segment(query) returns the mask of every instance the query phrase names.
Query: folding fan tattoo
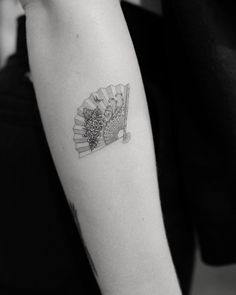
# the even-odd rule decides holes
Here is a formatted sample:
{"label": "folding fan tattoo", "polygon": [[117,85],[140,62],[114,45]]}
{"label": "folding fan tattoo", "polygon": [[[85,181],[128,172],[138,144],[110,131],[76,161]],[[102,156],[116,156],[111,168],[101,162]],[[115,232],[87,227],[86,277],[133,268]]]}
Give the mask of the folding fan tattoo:
{"label": "folding fan tattoo", "polygon": [[129,84],[125,85],[120,84],[115,86],[111,85],[106,88],[101,88],[97,91],[92,93],[89,97],[84,100],[81,106],[77,109],[77,113],[74,119],[74,125],[73,129],[74,135],[73,139],[75,143],[75,146],[80,158],[105,147],[118,140],[123,139],[123,143],[127,143],[131,137],[130,133],[126,131],[127,125],[128,108],[130,87]]}

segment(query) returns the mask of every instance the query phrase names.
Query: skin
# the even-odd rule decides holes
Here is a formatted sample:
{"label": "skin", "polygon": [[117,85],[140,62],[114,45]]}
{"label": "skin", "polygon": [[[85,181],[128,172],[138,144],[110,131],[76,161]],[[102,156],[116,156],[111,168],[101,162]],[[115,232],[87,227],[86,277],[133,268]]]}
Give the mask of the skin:
{"label": "skin", "polygon": [[[140,295],[155,294],[176,295],[181,294],[166,239],[161,210],[157,180],[154,149],[149,116],[144,89],[135,53],[120,5],[119,0],[86,0],[86,6],[82,0],[37,0],[23,1],[27,19],[27,37],[31,69],[39,108],[49,146],[66,195],[78,223],[78,229],[83,238],[94,272],[102,293],[106,295]],[[74,118],[78,109],[91,94],[102,88],[118,84],[129,85],[130,89],[127,123],[127,130],[131,135],[126,144],[118,140],[80,159],[73,143],[73,134]],[[92,111],[84,111],[89,115]],[[116,105],[112,101],[110,106]]]}

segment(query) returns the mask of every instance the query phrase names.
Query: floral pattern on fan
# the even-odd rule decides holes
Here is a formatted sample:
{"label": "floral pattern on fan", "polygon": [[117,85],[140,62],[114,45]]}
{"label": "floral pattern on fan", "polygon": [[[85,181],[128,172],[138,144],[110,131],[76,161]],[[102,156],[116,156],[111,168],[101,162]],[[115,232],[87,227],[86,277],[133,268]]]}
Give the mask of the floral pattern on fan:
{"label": "floral pattern on fan", "polygon": [[73,139],[75,143],[75,147],[80,157],[85,156],[106,146],[122,138],[124,143],[126,143],[130,140],[130,133],[126,132],[127,124],[128,108],[130,87],[129,84],[125,85],[120,84],[115,86],[111,85],[106,88],[101,88],[97,91],[92,93],[89,97],[84,100],[82,104],[77,110],[77,114],[74,119],[75,123],[73,129],[74,135]]}

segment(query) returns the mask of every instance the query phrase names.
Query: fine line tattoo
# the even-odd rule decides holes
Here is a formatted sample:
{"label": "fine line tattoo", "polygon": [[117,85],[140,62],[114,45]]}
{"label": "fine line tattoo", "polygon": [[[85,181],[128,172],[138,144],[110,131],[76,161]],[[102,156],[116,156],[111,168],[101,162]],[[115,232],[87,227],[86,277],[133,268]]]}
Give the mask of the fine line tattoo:
{"label": "fine line tattoo", "polygon": [[131,137],[130,133],[126,131],[127,127],[127,123],[129,100],[130,87],[128,83],[127,85],[118,84],[117,86],[111,85],[106,88],[101,88],[97,91],[92,93],[89,97],[84,100],[81,106],[77,109],[77,113],[74,119],[74,124],[73,128],[75,147],[80,157],[88,155],[120,139],[123,139],[123,143],[128,143]]}
{"label": "fine line tattoo", "polygon": [[85,242],[83,238],[81,227],[78,219],[77,212],[77,211],[73,203],[69,201],[68,201],[73,217],[75,222],[81,239],[83,243],[84,248],[89,262],[92,270],[96,277],[98,277],[98,274],[95,266],[91,256],[86,246]]}

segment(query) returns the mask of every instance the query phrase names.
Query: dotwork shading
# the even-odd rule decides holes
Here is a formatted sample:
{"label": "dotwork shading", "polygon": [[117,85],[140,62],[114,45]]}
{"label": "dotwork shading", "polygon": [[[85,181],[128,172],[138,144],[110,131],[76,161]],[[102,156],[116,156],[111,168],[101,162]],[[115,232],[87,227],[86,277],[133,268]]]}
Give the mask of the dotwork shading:
{"label": "dotwork shading", "polygon": [[101,88],[97,91],[92,93],[89,97],[84,100],[81,106],[77,109],[77,113],[74,119],[74,124],[73,128],[75,147],[80,157],[82,157],[92,153],[118,140],[123,139],[123,143],[127,143],[130,139],[131,135],[126,131],[127,127],[127,122],[129,98],[130,87],[129,84],[125,85],[120,84],[115,86],[111,85],[106,88]]}

